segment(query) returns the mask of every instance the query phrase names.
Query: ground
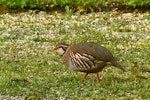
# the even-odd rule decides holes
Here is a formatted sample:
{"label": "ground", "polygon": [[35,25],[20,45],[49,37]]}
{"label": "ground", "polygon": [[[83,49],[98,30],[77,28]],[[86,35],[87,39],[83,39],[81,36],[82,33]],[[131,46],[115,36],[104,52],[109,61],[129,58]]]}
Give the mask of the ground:
{"label": "ground", "polygon": [[[52,13],[48,13],[41,11],[37,13],[32,10],[27,12],[11,13],[0,14],[0,66],[0,99],[23,100],[26,98],[34,97],[38,99],[47,100],[51,99],[68,100],[72,100],[76,99],[83,100],[83,99],[88,100],[96,99],[107,100],[113,99],[114,100],[149,100],[150,86],[150,12],[145,12],[141,13],[137,12],[125,12],[127,13],[113,11],[90,13],[81,15],[76,13],[72,15],[68,14],[54,12]],[[77,43],[83,41],[90,41],[95,42],[103,46],[110,50],[118,61],[118,62],[128,71],[124,73],[114,67],[109,66],[103,70],[100,74],[102,78],[101,82],[97,83],[94,82],[95,77],[96,76],[92,74],[88,76],[87,80],[83,82],[81,79],[84,73],[75,72],[71,70],[62,63],[59,55],[53,51],[53,47],[60,42],[65,42],[69,44]]]}

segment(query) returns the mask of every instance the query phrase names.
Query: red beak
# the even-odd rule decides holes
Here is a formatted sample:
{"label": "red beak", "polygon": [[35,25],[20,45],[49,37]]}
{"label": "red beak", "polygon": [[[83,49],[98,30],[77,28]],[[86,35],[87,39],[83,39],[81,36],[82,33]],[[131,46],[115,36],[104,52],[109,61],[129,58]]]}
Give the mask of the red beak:
{"label": "red beak", "polygon": [[58,48],[59,47],[55,47],[54,49],[53,47],[53,50],[57,50]]}

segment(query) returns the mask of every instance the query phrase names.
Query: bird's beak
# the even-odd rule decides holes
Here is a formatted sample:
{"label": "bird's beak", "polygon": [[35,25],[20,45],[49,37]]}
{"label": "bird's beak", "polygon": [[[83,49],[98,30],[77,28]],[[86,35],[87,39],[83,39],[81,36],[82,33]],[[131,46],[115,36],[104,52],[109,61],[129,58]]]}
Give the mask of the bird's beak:
{"label": "bird's beak", "polygon": [[57,47],[56,46],[53,50],[57,52],[61,55],[63,55],[65,51],[61,48]]}
{"label": "bird's beak", "polygon": [[53,48],[53,50],[58,50],[58,47],[54,47],[56,48]]}

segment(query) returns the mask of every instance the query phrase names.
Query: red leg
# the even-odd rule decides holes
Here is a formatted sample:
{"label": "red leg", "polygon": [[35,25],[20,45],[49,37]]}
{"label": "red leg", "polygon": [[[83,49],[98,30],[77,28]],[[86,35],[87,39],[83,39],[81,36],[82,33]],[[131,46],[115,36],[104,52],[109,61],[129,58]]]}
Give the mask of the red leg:
{"label": "red leg", "polygon": [[99,82],[100,80],[99,73],[97,71],[96,76],[96,81]]}
{"label": "red leg", "polygon": [[86,73],[83,78],[83,80],[85,80],[88,74],[89,73]]}

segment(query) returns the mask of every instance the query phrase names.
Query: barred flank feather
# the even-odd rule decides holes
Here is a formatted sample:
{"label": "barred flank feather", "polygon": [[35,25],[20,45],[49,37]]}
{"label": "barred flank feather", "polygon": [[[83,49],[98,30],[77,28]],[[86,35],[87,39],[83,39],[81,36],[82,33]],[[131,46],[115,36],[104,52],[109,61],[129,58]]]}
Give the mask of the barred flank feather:
{"label": "barred flank feather", "polygon": [[74,67],[75,67],[80,70],[87,70],[91,68],[94,68],[94,62],[93,61],[94,59],[91,55],[83,54],[82,55],[78,53],[74,54],[73,52],[70,52],[71,61]]}

